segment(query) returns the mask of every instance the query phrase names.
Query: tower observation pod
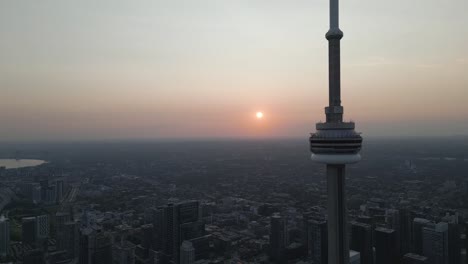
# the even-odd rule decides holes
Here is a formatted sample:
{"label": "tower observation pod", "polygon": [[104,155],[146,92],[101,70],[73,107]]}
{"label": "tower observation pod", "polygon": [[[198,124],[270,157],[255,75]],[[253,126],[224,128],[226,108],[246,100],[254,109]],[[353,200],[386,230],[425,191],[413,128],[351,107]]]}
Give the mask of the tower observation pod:
{"label": "tower observation pod", "polygon": [[343,37],[343,33],[339,28],[339,0],[330,0],[330,29],[326,34],[326,38],[329,43],[329,105],[325,108],[326,122],[316,123],[316,132],[311,134],[310,139],[310,149],[312,153],[311,159],[316,162],[326,164],[327,171],[328,221],[328,264],[349,264],[349,245],[347,231],[347,215],[345,185],[345,165],[355,163],[361,160],[360,152],[362,143],[362,138],[360,133],[355,132],[355,124],[352,122],[343,122],[343,115],[344,111],[341,102],[340,71],[340,41]]}

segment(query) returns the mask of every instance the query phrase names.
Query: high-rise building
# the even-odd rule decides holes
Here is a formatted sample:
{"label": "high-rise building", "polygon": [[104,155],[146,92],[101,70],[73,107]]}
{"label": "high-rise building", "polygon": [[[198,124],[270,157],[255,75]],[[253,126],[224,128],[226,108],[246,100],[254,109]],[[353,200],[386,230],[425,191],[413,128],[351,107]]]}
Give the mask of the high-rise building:
{"label": "high-rise building", "polygon": [[417,254],[421,254],[423,253],[422,240],[422,232],[423,228],[430,224],[430,221],[426,219],[420,218],[415,218],[413,221],[413,229],[412,227],[413,235],[412,239],[413,243],[413,252]]}
{"label": "high-rise building", "polygon": [[49,216],[47,215],[41,215],[36,217],[36,236],[38,240],[44,240],[48,238],[49,236],[49,227],[50,229],[49,222]]}
{"label": "high-rise building", "polygon": [[153,236],[155,237],[155,242],[154,249],[157,250],[162,250],[164,242],[163,238],[164,238],[163,234],[164,222],[164,207],[160,207],[156,208],[152,208],[152,214],[153,232],[154,232]]}
{"label": "high-rise building", "polygon": [[428,258],[428,264],[452,264],[448,262],[448,223],[440,223],[438,224],[431,224],[423,228],[423,255]]}
{"label": "high-rise building", "polygon": [[187,201],[179,203],[178,203],[176,207],[177,207],[178,219],[179,224],[189,223],[191,222],[195,222],[199,220],[199,202],[197,201]]}
{"label": "high-rise building", "polygon": [[463,242],[462,241],[462,245],[465,249],[464,260],[464,264],[468,264],[468,222],[464,222],[463,225],[465,232],[464,231],[465,238]]}
{"label": "high-rise building", "polygon": [[10,226],[9,219],[7,218],[3,215],[1,215],[0,218],[0,256],[4,257],[8,255],[9,245],[10,247]]}
{"label": "high-rise building", "polygon": [[403,208],[399,210],[399,216],[400,220],[398,233],[400,242],[400,254],[403,255],[412,252],[412,247],[413,241],[412,243],[413,229],[412,231],[413,225],[413,221],[415,217],[415,216],[414,212],[407,208]]}
{"label": "high-rise building", "polygon": [[271,249],[270,255],[271,259],[276,263],[283,263],[285,260],[285,252],[286,244],[285,246],[286,227],[284,218],[278,214],[274,214],[270,220],[270,251]]}
{"label": "high-rise building", "polygon": [[336,264],[349,264],[349,246],[347,236],[347,217],[345,183],[345,165],[358,162],[362,158],[359,154],[362,143],[362,138],[360,134],[355,132],[355,124],[352,122],[343,122],[343,115],[344,111],[341,104],[340,63],[340,41],[343,36],[343,32],[339,28],[339,0],[330,0],[330,28],[326,35],[329,46],[329,104],[325,109],[326,123],[316,123],[316,132],[311,134],[310,141],[310,147],[313,161],[326,164],[327,168],[327,185],[328,235],[328,262]]}
{"label": "high-rise building", "polygon": [[394,229],[397,233],[399,229],[399,211],[395,209],[387,209],[386,212],[386,222],[389,228]]}
{"label": "high-rise building", "polygon": [[314,264],[328,264],[328,245],[327,226],[327,222],[324,220],[319,220],[309,219],[306,224],[307,224],[306,228],[307,236],[306,241],[307,249],[307,253],[309,257],[310,257]]}
{"label": "high-rise building", "polygon": [[42,193],[41,186],[37,184],[33,186],[31,192],[31,199],[34,204],[38,204],[42,202],[41,193]]}
{"label": "high-rise building", "polygon": [[135,262],[135,251],[136,247],[134,244],[129,241],[125,240],[124,240],[114,244],[113,249],[113,255],[112,259],[114,264],[134,264]]}
{"label": "high-rise building", "polygon": [[62,243],[64,243],[63,248],[67,251],[68,257],[73,259],[74,258],[78,257],[79,247],[79,238],[78,227],[78,223],[73,221],[72,221],[65,223],[63,227],[63,236],[62,234],[63,239]]}
{"label": "high-rise building", "polygon": [[107,233],[97,230],[87,227],[89,228],[84,228],[80,231],[79,250],[79,264],[112,264],[112,243],[111,236]]}
{"label": "high-rise building", "polygon": [[399,264],[400,262],[399,252],[397,248],[397,240],[396,231],[392,229],[382,228],[375,228],[375,247],[376,253],[375,264]]}
{"label": "high-rise building", "polygon": [[404,255],[402,261],[404,262],[401,264],[429,264],[428,259],[427,257],[412,253],[408,253]]}
{"label": "high-rise building", "polygon": [[23,218],[22,219],[22,242],[31,246],[35,247],[36,239],[36,217],[25,217]]}
{"label": "high-rise building", "polygon": [[56,202],[59,203],[61,202],[63,198],[64,188],[64,181],[61,179],[59,179],[55,181],[55,189],[56,193],[55,198],[56,198]]}
{"label": "high-rise building", "polygon": [[93,236],[93,232],[94,230],[89,227],[83,227],[79,229],[79,250],[78,263],[81,264],[92,264],[92,262],[90,258],[90,254],[92,243],[91,241]]}
{"label": "high-rise building", "polygon": [[185,240],[189,240],[199,236],[204,236],[204,225],[199,222],[199,201],[187,201],[179,203],[166,205],[158,209],[162,211],[155,214],[158,216],[162,216],[156,220],[162,220],[162,223],[155,223],[158,225],[163,224],[155,229],[159,230],[162,234],[161,239],[159,243],[161,244],[164,257],[167,261],[179,262],[180,245],[182,244],[181,236],[183,236]]}
{"label": "high-rise building", "polygon": [[374,259],[373,255],[372,236],[372,226],[364,223],[353,222],[351,225],[351,234],[350,249],[351,249],[360,253],[360,258],[361,264],[373,264],[373,259]]}
{"label": "high-rise building", "polygon": [[179,227],[179,236],[181,241],[188,240],[195,238],[204,236],[205,225],[204,222],[200,221],[194,221],[196,222],[192,222],[181,224]]}
{"label": "high-rise building", "polygon": [[180,248],[180,264],[193,264],[195,261],[195,250],[192,243],[189,241],[183,241],[183,242]]}
{"label": "high-rise building", "polygon": [[177,252],[179,248],[178,241],[178,227],[177,210],[176,205],[172,204],[168,204],[162,208],[163,212],[162,235],[160,238],[162,242],[162,249],[164,256],[165,260],[169,261],[177,259],[177,254],[175,253],[176,249],[173,247],[177,246]]}
{"label": "high-rise building", "polygon": [[56,187],[57,186],[53,185],[48,187],[44,190],[44,195],[45,195],[44,199],[43,199],[46,204],[55,204],[56,202]]}
{"label": "high-rise building", "polygon": [[461,228],[458,223],[448,223],[448,245],[449,263],[460,263],[461,261]]}
{"label": "high-rise building", "polygon": [[65,224],[71,221],[70,214],[62,212],[57,212],[55,216],[55,234],[56,238],[57,250],[66,250],[66,246],[67,244],[66,240],[68,239],[66,235],[65,228]]}
{"label": "high-rise building", "polygon": [[142,243],[141,243],[144,253],[143,255],[146,259],[149,255],[150,250],[154,248],[154,231],[153,224],[147,224],[141,226],[142,238]]}
{"label": "high-rise building", "polygon": [[210,235],[205,235],[200,237],[194,238],[189,240],[194,248],[195,252],[195,261],[206,259],[208,259],[210,254],[211,249],[210,246],[210,241],[213,237]]}

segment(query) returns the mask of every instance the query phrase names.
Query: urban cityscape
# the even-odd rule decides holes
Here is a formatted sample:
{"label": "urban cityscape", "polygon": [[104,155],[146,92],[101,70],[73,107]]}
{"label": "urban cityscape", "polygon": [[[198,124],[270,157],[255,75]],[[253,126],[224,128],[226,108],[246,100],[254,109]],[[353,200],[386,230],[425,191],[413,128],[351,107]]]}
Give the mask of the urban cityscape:
{"label": "urban cityscape", "polygon": [[[306,141],[285,139],[272,141],[113,142],[73,144],[25,145],[2,144],[1,156],[8,157],[19,151],[22,157],[48,161],[35,167],[1,169],[2,218],[0,222],[2,263],[237,263],[327,263],[327,194],[324,167],[309,161]],[[466,174],[468,163],[466,137],[421,140],[409,139],[368,140],[362,154],[364,158],[359,164],[349,166],[347,181],[350,253],[350,263],[372,264],[391,263],[467,263],[466,252],[468,181]]]}

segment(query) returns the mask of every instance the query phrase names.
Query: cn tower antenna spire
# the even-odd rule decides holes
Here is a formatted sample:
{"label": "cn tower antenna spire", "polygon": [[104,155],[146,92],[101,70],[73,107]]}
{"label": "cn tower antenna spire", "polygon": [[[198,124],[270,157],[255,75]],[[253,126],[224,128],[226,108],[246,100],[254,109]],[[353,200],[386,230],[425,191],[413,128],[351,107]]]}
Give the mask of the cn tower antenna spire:
{"label": "cn tower antenna spire", "polygon": [[326,164],[327,174],[328,246],[328,264],[349,264],[349,246],[347,230],[347,216],[345,182],[345,165],[358,162],[361,158],[359,153],[362,145],[362,138],[360,134],[355,132],[355,124],[352,122],[343,122],[343,115],[344,111],[341,102],[340,42],[343,36],[343,32],[339,28],[339,0],[330,0],[330,29],[326,34],[326,38],[329,43],[329,105],[325,107],[326,123],[316,123],[316,132],[311,134],[310,139],[310,149],[312,153],[312,160],[316,162]]}
{"label": "cn tower antenna spire", "polygon": [[337,28],[339,28],[339,1],[337,0],[331,0],[330,3],[330,29]]}

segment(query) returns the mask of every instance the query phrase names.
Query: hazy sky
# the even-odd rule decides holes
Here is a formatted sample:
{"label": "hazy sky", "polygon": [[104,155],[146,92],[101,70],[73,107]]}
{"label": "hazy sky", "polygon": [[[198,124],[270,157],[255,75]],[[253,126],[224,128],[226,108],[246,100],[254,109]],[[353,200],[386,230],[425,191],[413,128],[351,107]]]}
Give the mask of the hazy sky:
{"label": "hazy sky", "polygon": [[[73,139],[191,137],[235,137],[308,136],[316,121],[323,120],[328,90],[327,42],[324,37],[328,27],[328,0],[322,0],[142,0],[136,1],[72,0],[1,0],[0,5],[0,140]],[[468,6],[468,0],[394,0],[390,1],[362,0],[341,0],[341,27],[345,35],[342,41],[342,89],[345,118],[354,120],[364,136],[441,135],[468,134]],[[259,122],[255,117],[255,111],[263,111],[266,117]]]}

